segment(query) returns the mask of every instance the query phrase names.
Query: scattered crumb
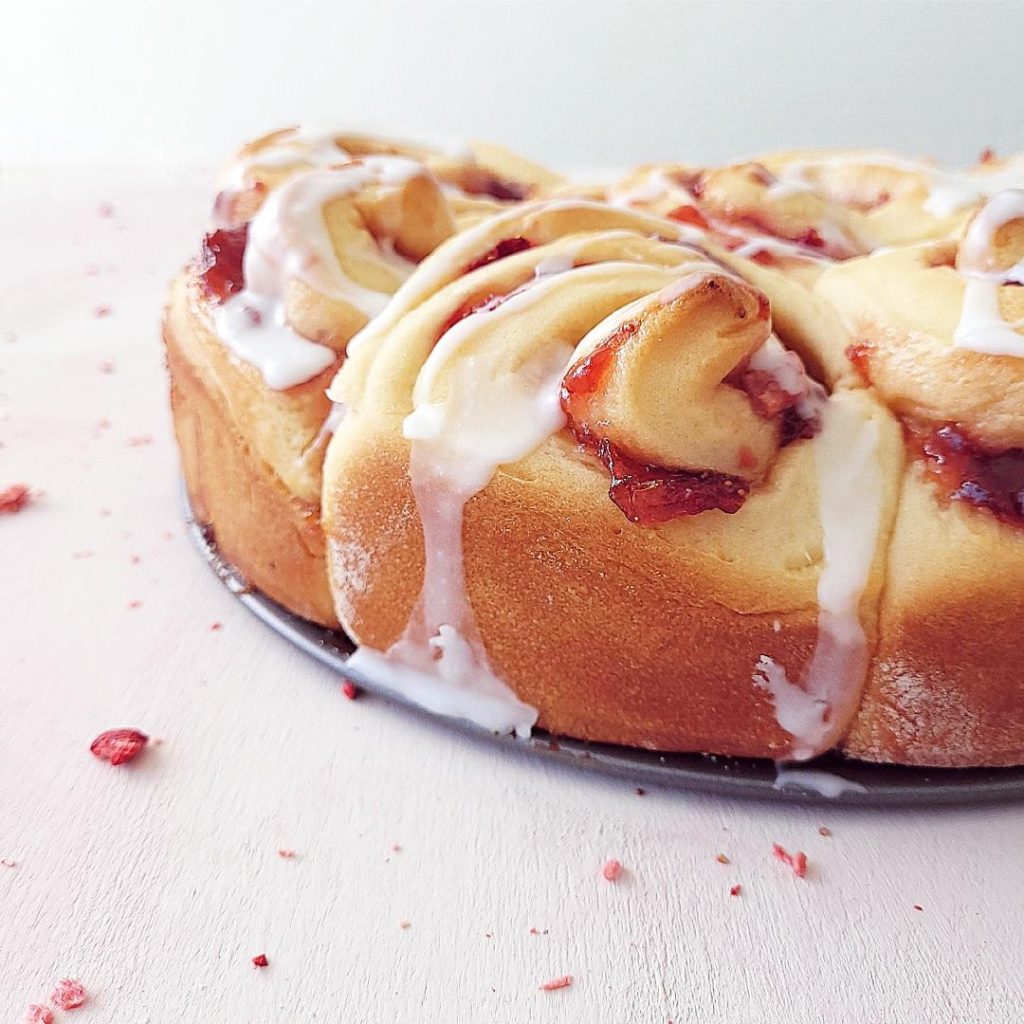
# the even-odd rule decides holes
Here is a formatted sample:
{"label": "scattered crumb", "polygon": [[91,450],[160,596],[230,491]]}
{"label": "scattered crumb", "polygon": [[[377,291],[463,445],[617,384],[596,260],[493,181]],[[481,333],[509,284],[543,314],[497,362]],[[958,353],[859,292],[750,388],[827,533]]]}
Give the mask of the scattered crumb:
{"label": "scattered crumb", "polygon": [[0,514],[13,514],[22,510],[32,499],[31,493],[27,485],[21,484],[14,484],[0,491]]}
{"label": "scattered crumb", "polygon": [[115,208],[110,202],[102,202],[97,207],[97,213],[101,218],[108,219],[113,217],[115,213]]}
{"label": "scattered crumb", "polygon": [[731,862],[730,861],[729,857],[723,853],[718,853],[714,859],[720,864],[727,865]]}
{"label": "scattered crumb", "polygon": [[341,684],[341,690],[345,697],[350,700],[354,700],[358,697],[360,690],[351,682],[347,680]]}
{"label": "scattered crumb", "polygon": [[544,935],[548,935],[548,929],[540,930],[535,927],[531,927],[529,930],[529,934],[536,936]]}
{"label": "scattered crumb", "polygon": [[602,869],[602,874],[605,879],[610,882],[616,882],[621,878],[624,870],[621,862],[616,859],[609,859],[604,865]]}
{"label": "scattered crumb", "polygon": [[818,830],[819,835],[826,837],[831,837],[833,833],[832,833],[831,829],[825,826],[820,826]]}
{"label": "scattered crumb", "polygon": [[107,305],[100,305],[95,307],[94,306],[93,315],[97,318],[105,318],[110,316],[113,311],[111,307]]}
{"label": "scattered crumb", "polygon": [[389,849],[393,852],[398,853],[402,852],[402,846],[397,843],[392,843]]}
{"label": "scattered crumb", "polygon": [[742,885],[736,884],[731,886],[729,892],[730,896],[737,897],[741,895],[742,889]]}
{"label": "scattered crumb", "polygon": [[642,787],[636,787],[634,791],[637,796],[642,796],[646,795],[646,790]]}
{"label": "scattered crumb", "polygon": [[789,865],[792,869],[797,878],[802,878],[806,877],[807,867],[807,859],[806,854],[801,851],[791,854],[778,844],[773,844],[773,853],[776,858]]}
{"label": "scattered crumb", "polygon": [[401,919],[399,922],[400,929],[405,930],[409,929],[411,926],[411,921],[407,919]]}
{"label": "scattered crumb", "polygon": [[152,444],[154,440],[152,436],[148,435],[139,435],[128,438],[125,443],[127,447],[144,447]]}
{"label": "scattered crumb", "polygon": [[485,932],[485,938],[489,939],[493,939],[493,937],[494,937],[492,932]]}
{"label": "scattered crumb", "polygon": [[0,866],[5,868],[12,869],[17,867],[17,863],[13,860],[9,859],[0,859]]}
{"label": "scattered crumb", "polygon": [[56,1007],[65,1010],[77,1009],[86,1003],[88,997],[85,989],[81,982],[75,979],[63,979],[58,984],[51,996],[51,1000]]}
{"label": "scattered crumb", "polygon": [[38,1004],[32,1004],[28,1006],[24,1020],[24,1024],[53,1024],[54,1018],[52,1011],[48,1007]]}
{"label": "scattered crumb", "polygon": [[143,607],[143,601],[139,599],[134,599],[128,602],[128,609],[137,609]]}
{"label": "scattered crumb", "polygon": [[147,735],[137,730],[122,728],[103,732],[91,743],[90,750],[98,759],[109,761],[111,765],[118,765],[132,761],[140,754],[149,740]]}
{"label": "scattered crumb", "polygon": [[277,851],[278,856],[283,859],[290,860],[297,858],[296,850],[282,848]]}
{"label": "scattered crumb", "polygon": [[547,981],[541,984],[540,990],[549,992],[570,987],[573,983],[573,976],[569,975],[564,976]]}
{"label": "scattered crumb", "polygon": [[986,147],[981,152],[979,156],[979,163],[984,164],[992,163],[996,158],[995,150],[991,147]]}
{"label": "scattered crumb", "polygon": [[258,968],[265,968],[270,964],[265,954],[261,954],[253,957],[252,960],[253,965]]}
{"label": "scattered crumb", "polygon": [[139,564],[142,562],[142,558],[139,554],[134,554],[129,557],[130,564]]}
{"label": "scattered crumb", "polygon": [[217,621],[210,624],[210,631],[219,631],[223,628],[221,622]]}
{"label": "scattered crumb", "polygon": [[923,907],[921,905],[915,904],[913,906],[913,910],[918,912],[923,911]]}

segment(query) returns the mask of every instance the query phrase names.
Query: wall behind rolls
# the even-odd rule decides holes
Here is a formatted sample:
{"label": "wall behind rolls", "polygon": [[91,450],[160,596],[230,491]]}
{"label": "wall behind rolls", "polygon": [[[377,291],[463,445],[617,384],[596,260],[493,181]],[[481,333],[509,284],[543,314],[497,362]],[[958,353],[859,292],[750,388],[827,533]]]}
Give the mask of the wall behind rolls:
{"label": "wall behind rolls", "polygon": [[0,39],[0,166],[52,163],[203,165],[215,162],[246,138],[294,121],[349,124],[416,136],[489,137],[561,167],[599,167],[673,158],[710,162],[760,150],[803,144],[880,146],[936,155],[952,163],[969,162],[986,145],[1003,152],[1024,148],[1018,72],[1024,5],[1018,2],[934,3],[715,2],[548,2],[356,3],[325,0],[162,0],[38,0],[7,7]]}

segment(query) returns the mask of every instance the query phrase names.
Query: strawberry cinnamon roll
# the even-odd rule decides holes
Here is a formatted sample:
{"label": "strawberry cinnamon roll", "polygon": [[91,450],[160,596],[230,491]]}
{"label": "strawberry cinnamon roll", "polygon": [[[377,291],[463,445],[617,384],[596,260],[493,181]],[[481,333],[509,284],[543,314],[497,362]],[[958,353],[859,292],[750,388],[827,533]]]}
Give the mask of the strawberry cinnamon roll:
{"label": "strawberry cinnamon roll", "polygon": [[325,625],[338,624],[325,576],[319,514],[322,459],[325,445],[343,410],[330,404],[325,389],[343,360],[349,339],[381,312],[418,263],[462,225],[514,204],[555,177],[493,147],[449,153],[366,135],[288,129],[246,146],[228,172],[214,207],[214,224],[198,255],[173,286],[165,317],[164,333],[172,385],[172,408],[190,500],[197,519],[212,530],[221,553],[254,585],[296,613]]}
{"label": "strawberry cinnamon roll", "polygon": [[1024,760],[1024,691],[1019,616],[1024,599],[1024,287],[1024,190],[997,192],[975,212],[958,243],[937,243],[883,253],[832,268],[818,281],[817,292],[838,308],[856,342],[849,354],[862,375],[900,419],[908,458],[889,558],[889,574],[880,613],[880,639],[864,700],[843,747],[860,758],[937,765],[1016,764]]}
{"label": "strawberry cinnamon roll", "polygon": [[537,723],[559,734],[644,747],[803,759],[837,745],[856,712],[876,635],[876,615],[903,456],[898,425],[861,384],[828,390],[808,375],[803,361],[774,330],[765,295],[666,220],[587,201],[558,199],[499,216],[446,243],[419,266],[380,322],[359,339],[330,392],[350,410],[328,448],[323,513],[331,584],[343,627],[362,645],[351,665],[423,705],[501,731],[524,732]]}

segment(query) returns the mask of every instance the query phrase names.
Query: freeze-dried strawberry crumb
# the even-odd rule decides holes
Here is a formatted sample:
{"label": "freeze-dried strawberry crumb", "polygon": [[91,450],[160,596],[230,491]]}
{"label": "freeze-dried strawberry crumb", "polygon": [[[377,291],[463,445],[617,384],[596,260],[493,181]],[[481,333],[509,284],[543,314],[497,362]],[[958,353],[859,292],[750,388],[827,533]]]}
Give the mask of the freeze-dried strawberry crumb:
{"label": "freeze-dried strawberry crumb", "polygon": [[116,367],[112,360],[103,360],[99,365],[99,372],[110,375],[116,371]]}
{"label": "freeze-dried strawberry crumb", "polygon": [[341,689],[344,696],[350,700],[355,700],[358,696],[360,691],[356,685],[350,681],[346,681],[341,684]]}
{"label": "freeze-dried strawberry crumb", "polygon": [[139,599],[134,599],[128,602],[128,608],[133,610],[143,607],[143,602]]}
{"label": "freeze-dried strawberry crumb", "polygon": [[609,859],[604,865],[602,871],[603,876],[607,881],[612,882],[618,881],[621,877],[623,873],[623,867],[620,861],[616,859]]}
{"label": "freeze-dried strawberry crumb", "polygon": [[921,905],[913,904],[913,909],[918,912],[923,911],[923,907]]}
{"label": "freeze-dried strawberry crumb", "polygon": [[211,631],[218,631],[222,629],[222,623],[218,621],[219,622],[213,622],[209,627]]}
{"label": "freeze-dried strawberry crumb", "polygon": [[105,219],[108,219],[113,217],[115,213],[115,208],[110,202],[103,202],[97,206],[97,212],[99,216]]}
{"label": "freeze-dried strawberry crumb", "polygon": [[53,1024],[54,1018],[52,1011],[48,1007],[37,1004],[32,1004],[28,1006],[24,1020],[24,1024]]}
{"label": "freeze-dried strawberry crumb", "polygon": [[730,896],[736,897],[740,895],[742,891],[742,887],[740,884],[736,884],[731,886],[729,892]]}
{"label": "freeze-dried strawberry crumb", "polygon": [[13,514],[18,512],[30,502],[31,496],[29,488],[22,484],[14,484],[0,491],[0,514]]}
{"label": "freeze-dried strawberry crumb", "polygon": [[399,927],[403,930],[408,930],[411,926],[411,922],[407,919],[403,919],[399,921]]}
{"label": "freeze-dried strawberry crumb", "polygon": [[570,987],[573,982],[573,976],[569,975],[565,975],[545,982],[540,986],[541,991],[549,992]]}
{"label": "freeze-dried strawberry crumb", "polygon": [[832,830],[825,826],[821,826],[818,830],[819,835],[826,837],[832,837]]}
{"label": "freeze-dried strawberry crumb", "polygon": [[0,866],[7,868],[12,869],[17,867],[17,863],[10,859],[0,859]]}
{"label": "freeze-dried strawberry crumb", "polygon": [[282,848],[277,851],[279,857],[286,860],[295,859],[297,855],[294,850]]}
{"label": "freeze-dried strawberry crumb", "polygon": [[549,931],[548,929],[540,930],[535,927],[531,927],[528,933],[534,936],[547,935]]}
{"label": "freeze-dried strawberry crumb", "polygon": [[729,864],[730,862],[729,858],[723,853],[718,853],[715,858],[718,863],[725,865]]}
{"label": "freeze-dried strawberry crumb", "polygon": [[95,306],[93,313],[96,318],[106,318],[112,314],[112,307],[105,305]]}
{"label": "freeze-dried strawberry crumb", "polygon": [[139,755],[149,740],[147,735],[137,730],[121,728],[107,731],[101,734],[93,742],[90,747],[91,752],[99,759],[108,761],[113,765],[118,765],[129,762]]}
{"label": "freeze-dried strawberry crumb", "polygon": [[268,966],[269,962],[265,954],[260,954],[252,958],[252,962],[256,968],[263,968]]}
{"label": "freeze-dried strawberry crumb", "polygon": [[773,844],[773,852],[775,857],[787,864],[791,867],[797,878],[805,878],[807,869],[807,861],[806,854],[801,851],[791,854],[778,844]]}
{"label": "freeze-dried strawberry crumb", "polygon": [[979,163],[984,164],[992,163],[996,158],[995,150],[991,147],[986,147],[981,152],[979,156]]}
{"label": "freeze-dried strawberry crumb", "polygon": [[51,1000],[55,1006],[66,1011],[76,1009],[84,1005],[88,997],[84,987],[81,982],[75,979],[63,979],[58,984],[51,996]]}

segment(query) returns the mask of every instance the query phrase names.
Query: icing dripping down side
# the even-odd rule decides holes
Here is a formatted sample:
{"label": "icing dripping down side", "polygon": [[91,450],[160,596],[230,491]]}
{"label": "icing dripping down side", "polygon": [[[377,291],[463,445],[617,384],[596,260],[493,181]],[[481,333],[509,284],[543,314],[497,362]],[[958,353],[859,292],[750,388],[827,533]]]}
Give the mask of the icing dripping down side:
{"label": "icing dripping down side", "polygon": [[[566,424],[559,402],[559,386],[572,351],[568,345],[553,345],[522,361],[508,359],[508,352],[497,346],[458,359],[458,350],[485,321],[516,314],[543,294],[553,277],[544,277],[492,309],[483,309],[450,328],[428,356],[414,385],[413,411],[405,420],[402,433],[411,440],[410,477],[424,536],[425,562],[422,590],[404,634],[385,653],[361,647],[349,662],[354,671],[369,674],[411,702],[440,714],[469,720],[491,731],[528,735],[537,717],[537,710],[519,700],[509,686],[494,673],[481,640],[467,592],[463,558],[463,522],[466,503],[486,486],[499,466],[521,460]],[[433,385],[443,368],[450,375],[445,398],[433,399]]]}
{"label": "icing dripping down side", "polygon": [[862,793],[867,791],[866,787],[859,783],[835,774],[819,770],[788,768],[778,764],[773,788],[780,791],[789,790],[800,790],[812,792],[829,799],[834,799],[848,792]]}
{"label": "icing dripping down side", "polygon": [[821,430],[812,442],[819,483],[824,562],[818,579],[818,639],[801,685],[790,680],[784,667],[765,655],[759,659],[752,678],[769,693],[774,701],[777,721],[792,737],[791,758],[805,761],[831,746],[859,693],[870,655],[866,636],[859,619],[859,601],[870,574],[882,512],[883,478],[878,456],[879,424],[866,417],[854,394],[838,393],[831,396],[821,412]]}
{"label": "icing dripping down side", "polygon": [[1024,324],[1024,320],[1007,322],[1000,311],[999,294],[1000,286],[1011,283],[1024,284],[1024,259],[1003,270],[990,269],[996,233],[1006,224],[1024,218],[1024,189],[1012,189],[995,194],[978,212],[970,224],[958,251],[957,269],[965,279],[964,295],[961,316],[953,337],[955,347],[992,355],[1006,355],[1024,357],[1024,337],[1017,332]]}
{"label": "icing dripping down side", "polygon": [[324,206],[334,200],[349,195],[370,184],[396,188],[422,170],[418,163],[400,158],[380,157],[332,169],[312,171],[296,175],[273,192],[250,223],[243,263],[245,286],[216,308],[213,319],[220,339],[242,360],[256,366],[271,389],[284,390],[308,381],[331,365],[339,355],[331,348],[308,339],[296,332],[288,322],[285,298],[289,280],[299,280],[326,297],[346,302],[371,319],[383,310],[390,296],[362,286],[346,275],[338,261],[324,216]]}

